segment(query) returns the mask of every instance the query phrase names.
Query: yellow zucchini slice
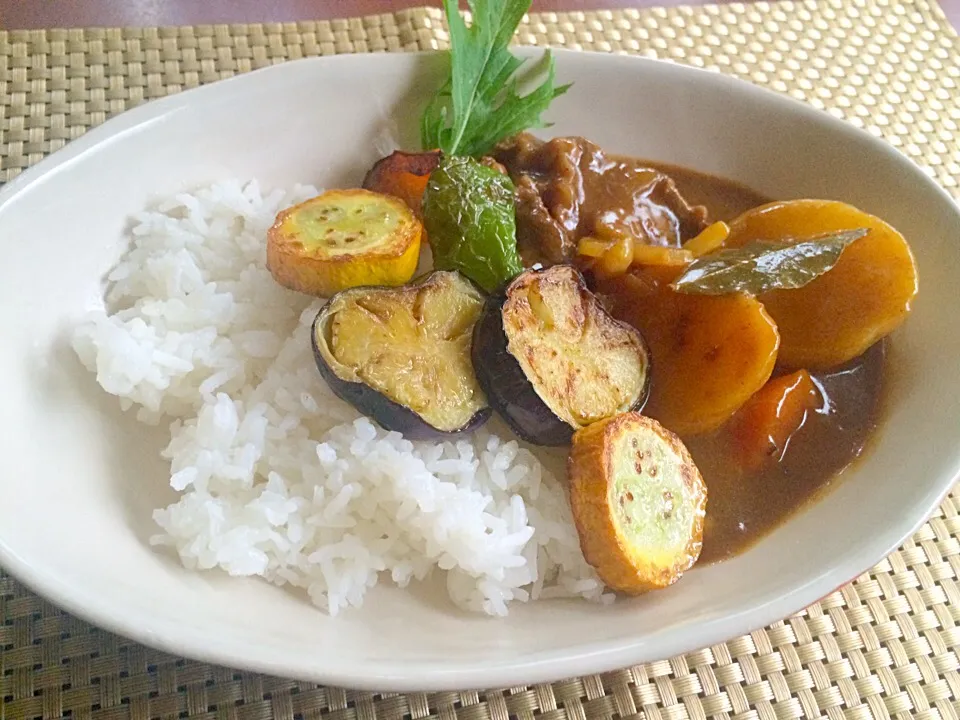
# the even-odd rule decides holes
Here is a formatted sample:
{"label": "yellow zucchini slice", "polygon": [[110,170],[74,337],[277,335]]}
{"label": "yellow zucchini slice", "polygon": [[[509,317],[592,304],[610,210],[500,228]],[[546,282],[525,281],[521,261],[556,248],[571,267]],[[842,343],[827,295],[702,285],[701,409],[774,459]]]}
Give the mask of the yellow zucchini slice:
{"label": "yellow zucchini slice", "polygon": [[654,420],[635,412],[628,412],[592,424],[574,434],[568,465],[570,501],[584,556],[609,588],[628,594],[639,594],[671,585],[696,562],[700,554],[708,488],[682,441]]}
{"label": "yellow zucchini slice", "polygon": [[329,297],[347,288],[370,285],[401,286],[412,278],[418,265],[422,232],[422,225],[408,206],[397,198],[361,189],[329,191],[281,212],[268,233],[267,266],[276,281],[293,290],[322,297]]}

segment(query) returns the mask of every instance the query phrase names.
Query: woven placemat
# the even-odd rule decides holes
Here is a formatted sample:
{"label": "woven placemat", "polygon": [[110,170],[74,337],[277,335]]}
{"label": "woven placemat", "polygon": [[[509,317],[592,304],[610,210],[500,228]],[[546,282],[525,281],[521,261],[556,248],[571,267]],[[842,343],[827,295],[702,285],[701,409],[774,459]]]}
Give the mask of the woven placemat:
{"label": "woven placemat", "polygon": [[[595,720],[644,716],[650,719],[848,717],[957,718],[960,713],[960,584],[960,497],[954,494],[909,542],[858,580],[796,616],[748,636],[667,661],[547,685],[478,692],[397,695],[353,692],[225,669],[165,655],[93,627],[61,612],[0,572],[0,718],[11,718],[276,720],[410,720],[433,717],[449,720]],[[520,30],[521,43],[633,53],[671,59],[740,76],[807,101],[888,140],[924,167],[956,197],[960,172],[960,42],[939,9],[921,0],[831,0],[816,2],[535,15]],[[7,180],[109,116],[144,101],[269,64],[312,55],[444,47],[447,40],[439,10],[432,9],[332,22],[111,30],[59,30],[0,33],[0,179]]]}

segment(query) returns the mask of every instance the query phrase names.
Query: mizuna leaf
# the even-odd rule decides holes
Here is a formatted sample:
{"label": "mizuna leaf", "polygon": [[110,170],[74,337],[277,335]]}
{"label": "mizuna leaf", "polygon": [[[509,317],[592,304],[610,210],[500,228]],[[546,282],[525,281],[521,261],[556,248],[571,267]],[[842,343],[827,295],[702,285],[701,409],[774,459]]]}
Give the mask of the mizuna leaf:
{"label": "mizuna leaf", "polygon": [[444,0],[451,41],[449,77],[425,108],[421,121],[421,141],[424,149],[441,149],[447,154],[478,156],[488,151],[500,140],[528,128],[542,126],[541,116],[554,98],[566,91],[568,86],[555,87],[553,57],[545,53],[546,67],[540,70],[546,77],[537,87],[525,95],[519,95],[518,88],[520,79],[517,73],[525,62],[510,52],[509,44],[520,21],[529,8],[531,0],[468,0],[473,22],[468,28],[459,12],[457,0]]}

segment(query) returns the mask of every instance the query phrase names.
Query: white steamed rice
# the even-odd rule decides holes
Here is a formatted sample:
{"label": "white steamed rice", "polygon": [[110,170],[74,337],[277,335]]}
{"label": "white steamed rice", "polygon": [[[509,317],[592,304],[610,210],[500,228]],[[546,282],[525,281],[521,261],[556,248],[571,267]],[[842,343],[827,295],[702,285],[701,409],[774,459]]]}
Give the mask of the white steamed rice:
{"label": "white steamed rice", "polygon": [[131,249],[109,275],[105,309],[95,313],[76,330],[74,349],[102,386],[147,424],[170,423],[170,441],[163,454],[171,466],[170,485],[181,494],[177,502],[153,513],[160,531],[152,542],[174,549],[187,569],[219,569],[236,576],[261,576],[274,583],[304,588],[313,602],[331,614],[362,603],[366,592],[383,579],[403,586],[437,572],[445,573],[448,592],[458,607],[504,616],[511,601],[566,596],[613,600],[583,559],[563,488],[539,459],[495,423],[453,442],[410,442],[397,433],[388,433],[333,395],[315,369],[309,341],[310,323],[322,303],[279,287],[265,268],[265,234],[278,210],[317,193],[311,186],[263,194],[256,182],[229,181],[177,196],[135,217]]}

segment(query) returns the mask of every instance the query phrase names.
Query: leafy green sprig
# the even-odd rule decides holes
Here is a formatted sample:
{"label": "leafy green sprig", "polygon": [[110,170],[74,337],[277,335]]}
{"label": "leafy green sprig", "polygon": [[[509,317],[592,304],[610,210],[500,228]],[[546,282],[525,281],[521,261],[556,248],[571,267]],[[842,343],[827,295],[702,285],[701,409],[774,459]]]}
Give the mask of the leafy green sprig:
{"label": "leafy green sprig", "polygon": [[521,83],[534,79],[518,72],[525,62],[510,52],[509,44],[521,20],[531,5],[530,0],[468,0],[472,21],[468,28],[459,11],[457,0],[443,0],[449,27],[451,47],[449,76],[425,109],[421,119],[421,141],[424,149],[440,149],[447,154],[478,156],[490,151],[500,140],[530,128],[543,127],[541,116],[553,100],[568,89],[570,85],[554,86],[554,60],[549,51],[545,53],[545,67],[536,68],[533,75],[546,76],[535,89],[521,96],[518,90]]}

